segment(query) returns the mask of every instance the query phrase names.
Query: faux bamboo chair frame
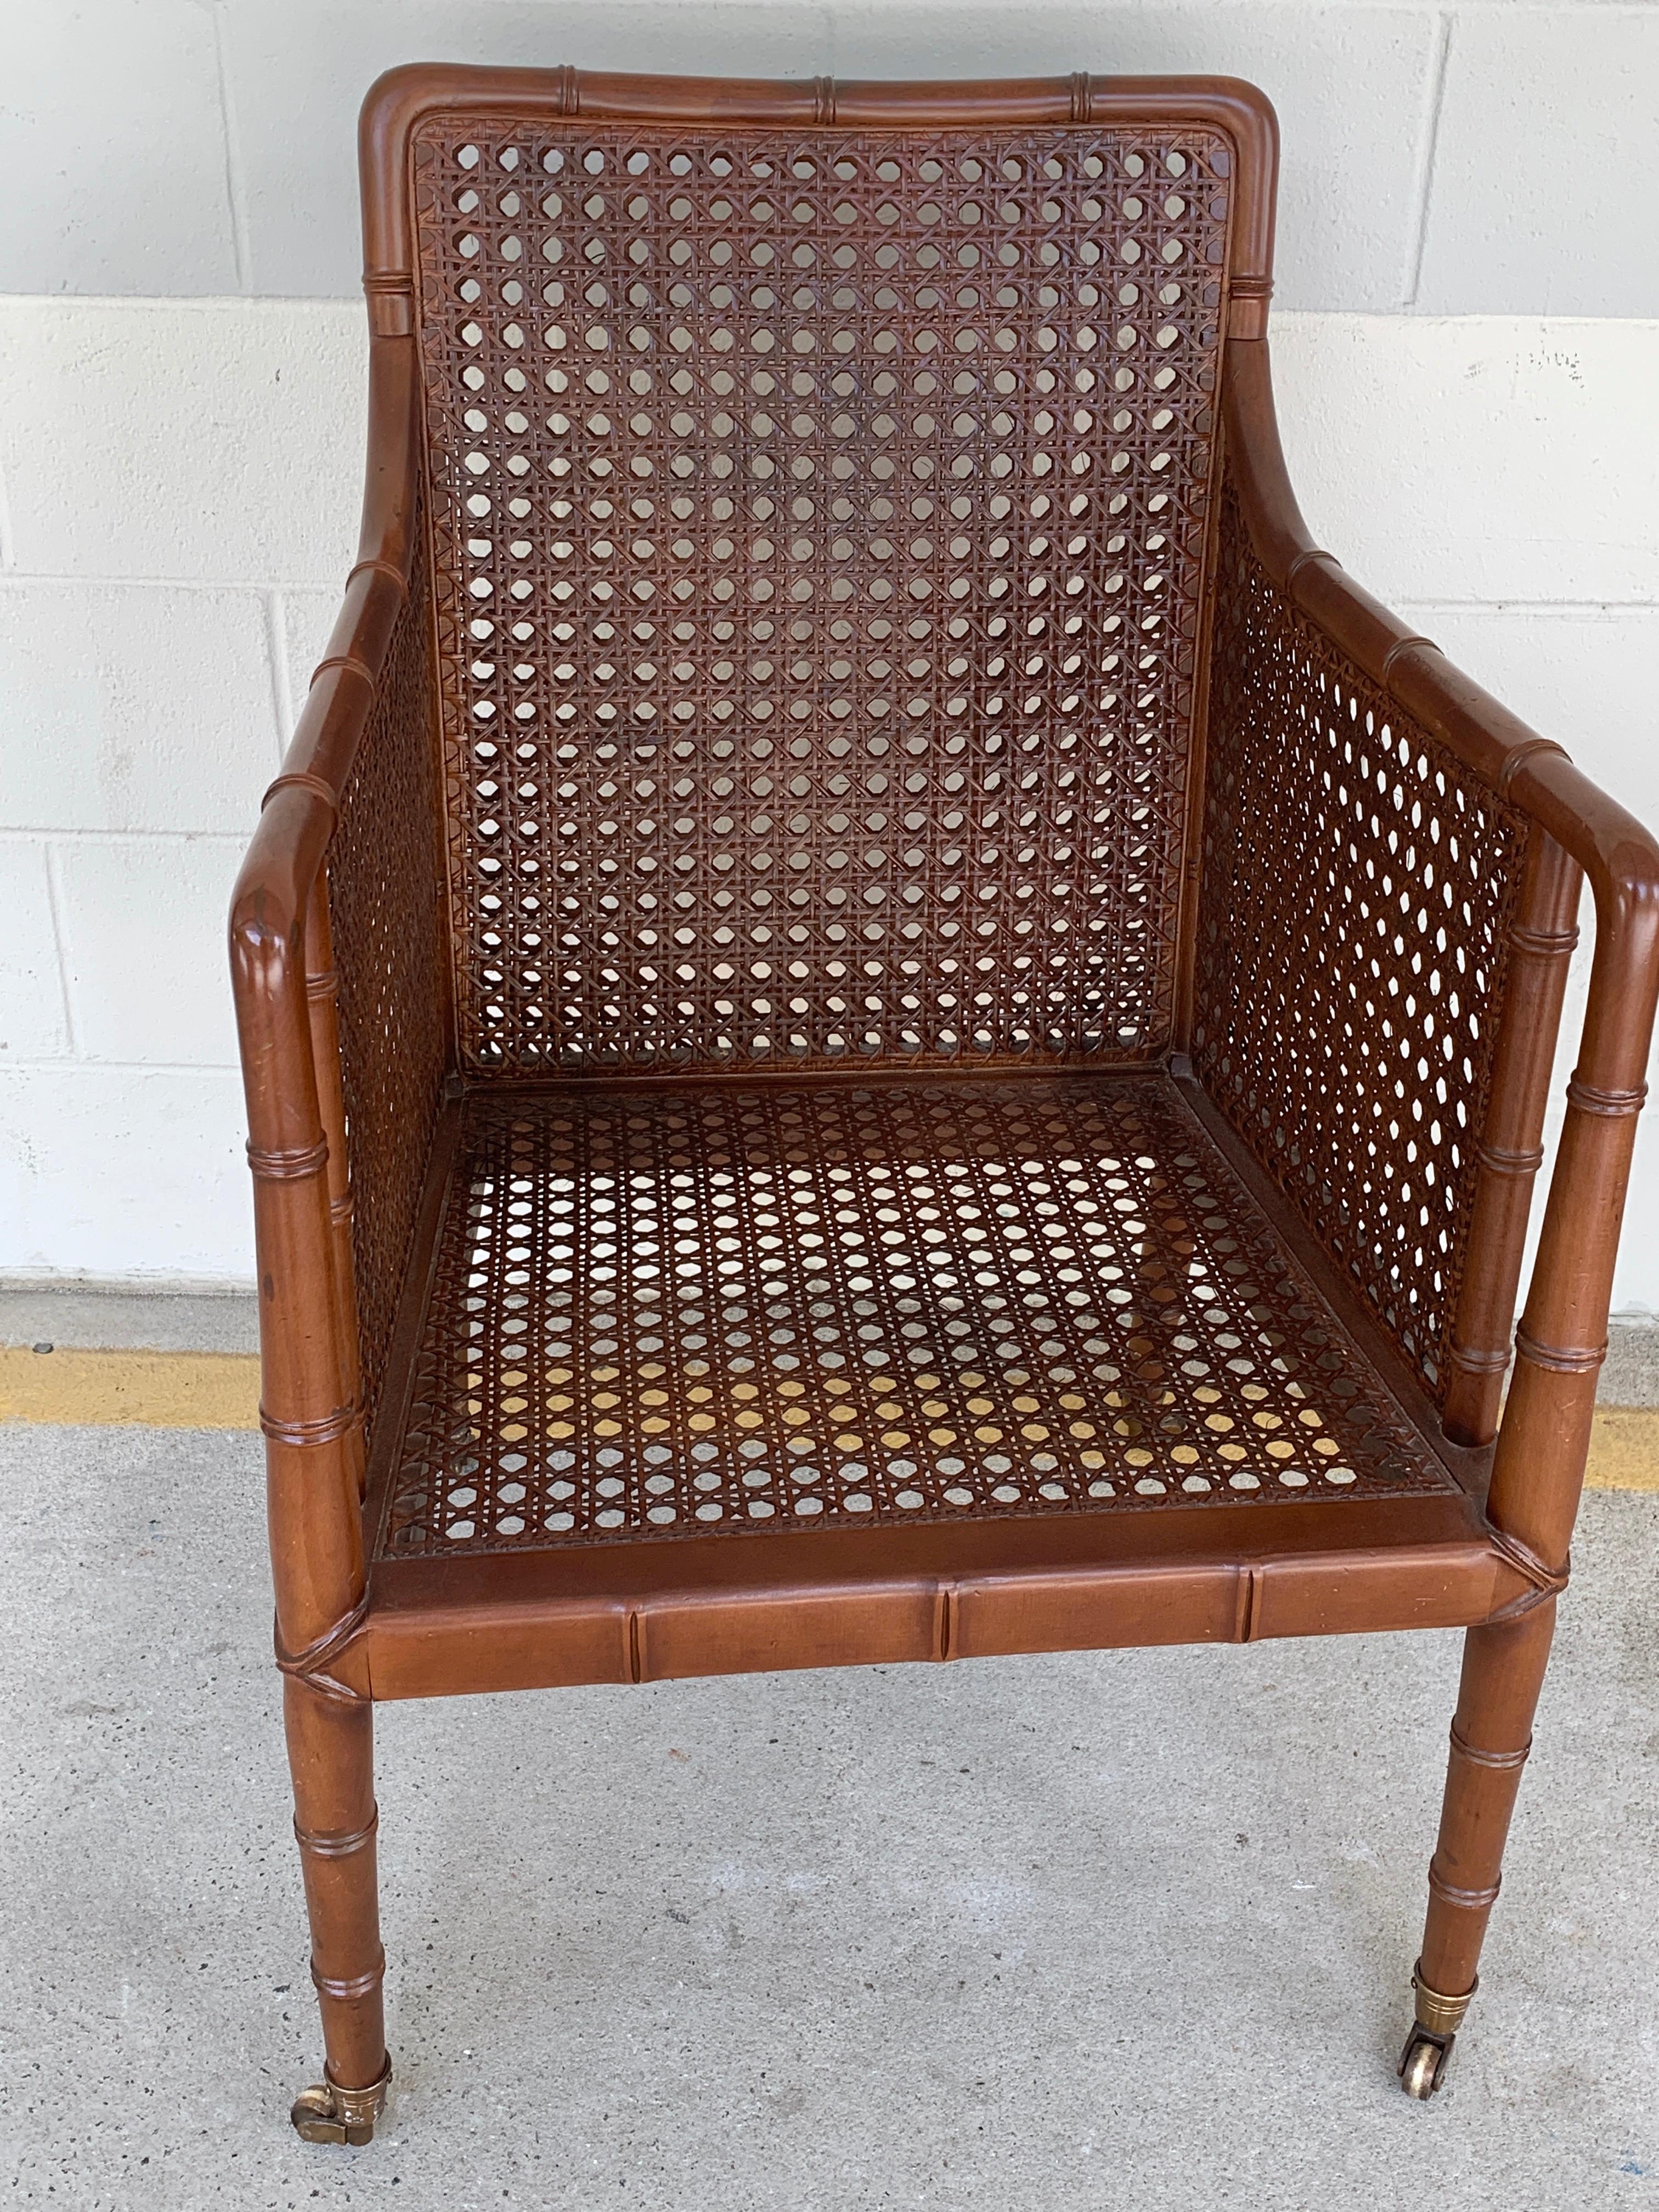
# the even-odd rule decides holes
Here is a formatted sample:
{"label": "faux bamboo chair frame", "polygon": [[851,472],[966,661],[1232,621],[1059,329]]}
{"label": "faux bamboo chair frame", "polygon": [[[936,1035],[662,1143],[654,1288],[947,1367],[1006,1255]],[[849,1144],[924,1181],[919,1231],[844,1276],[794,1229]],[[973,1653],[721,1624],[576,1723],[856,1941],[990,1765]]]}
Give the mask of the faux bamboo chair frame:
{"label": "faux bamboo chair frame", "polygon": [[[294,2116],[309,2136],[367,2141],[386,2091],[370,1746],[374,1698],[704,1672],[1452,1624],[1470,1630],[1404,2079],[1430,2094],[1468,2000],[1568,1556],[1605,1341],[1614,1254],[1659,984],[1659,848],[1641,825],[1314,547],[1292,497],[1278,439],[1267,357],[1277,126],[1260,93],[1224,78],[797,85],[421,67],[392,71],[368,96],[362,137],[370,352],[368,467],[359,562],[237,884],[229,930],[254,1184],[276,1628],[328,2067]],[[550,139],[612,124],[690,145],[763,126],[799,145],[1018,131],[1205,133],[1227,211],[1209,280],[1212,404],[1188,654],[1190,749],[1165,1020],[1124,1048],[957,1053],[975,1076],[1152,1074],[1184,1103],[1451,1477],[1437,1496],[1210,1504],[1188,1514],[1012,1512],[967,1525],[808,1528],[401,1558],[375,1553],[396,1474],[449,1168],[471,1099],[528,1100],[605,1081],[718,1090],[730,1073],[555,1066],[538,1092],[466,1046],[449,917],[416,913],[398,882],[362,886],[343,836],[392,802],[352,780],[376,716],[391,733],[380,775],[441,742],[441,564],[459,559],[439,511],[422,352],[447,311],[415,235],[422,131],[445,117],[483,141],[530,118]],[[1333,1057],[1334,1012],[1309,996],[1269,1006],[1247,939],[1271,935],[1278,885],[1250,878],[1251,794],[1230,814],[1224,789],[1259,725],[1268,764],[1289,754],[1302,708],[1249,690],[1276,637],[1293,640],[1291,684],[1373,736],[1387,784],[1430,752],[1475,796],[1463,842],[1502,816],[1513,884],[1502,927],[1503,983],[1486,1014],[1486,1082],[1444,1339],[1431,1359],[1389,1301],[1416,1295],[1398,1270],[1370,1296],[1328,1217],[1351,1200],[1299,1168],[1297,1138],[1263,1134],[1273,1115],[1317,1114],[1298,1032]],[[330,879],[361,959],[381,904],[394,930],[429,929],[440,946],[432,1037],[421,1044],[395,996],[352,1007],[343,1077]],[[1589,880],[1597,924],[1587,1013],[1506,1401],[1516,1286],[1581,884]],[[836,1072],[747,1066],[738,1075],[773,1098]],[[916,1076],[890,1056],[856,1071],[868,1086]],[[1382,947],[1378,991],[1413,988]],[[1433,1091],[1400,1081],[1403,1123]]]}

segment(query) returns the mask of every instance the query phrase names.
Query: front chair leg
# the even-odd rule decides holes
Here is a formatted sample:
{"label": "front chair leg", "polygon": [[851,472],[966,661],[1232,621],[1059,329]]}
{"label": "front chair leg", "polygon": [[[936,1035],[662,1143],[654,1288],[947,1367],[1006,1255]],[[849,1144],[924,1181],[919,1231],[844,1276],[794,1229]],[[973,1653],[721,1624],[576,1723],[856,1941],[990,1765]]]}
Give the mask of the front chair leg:
{"label": "front chair leg", "polygon": [[312,1976],[319,1993],[326,2057],[324,2080],[302,2092],[290,2112],[294,2127],[307,2141],[367,2144],[383,2107],[392,2070],[385,2041],[382,1997],[384,1957],[379,1934],[375,1833],[377,1816],[373,1791],[373,1708],[368,1701],[322,1692],[291,1676],[284,1683],[285,1722],[312,1942]]}
{"label": "front chair leg", "polygon": [[1549,1654],[1556,1605],[1553,1596],[1512,1620],[1468,1631],[1437,1844],[1429,1873],[1430,1898],[1421,1954],[1413,1975],[1415,2020],[1397,2068],[1407,2094],[1425,2100],[1440,2086],[1455,2034],[1476,1989],[1478,1961],[1490,1913],[1498,1893],[1501,1860],[1523,1764],[1530,1747],[1533,1716]]}

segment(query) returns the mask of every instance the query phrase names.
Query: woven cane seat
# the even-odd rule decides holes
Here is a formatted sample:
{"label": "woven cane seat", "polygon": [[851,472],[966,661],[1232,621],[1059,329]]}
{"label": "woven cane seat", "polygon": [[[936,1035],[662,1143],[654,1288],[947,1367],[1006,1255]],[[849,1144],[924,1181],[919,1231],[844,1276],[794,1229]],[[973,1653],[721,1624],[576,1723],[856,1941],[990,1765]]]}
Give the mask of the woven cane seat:
{"label": "woven cane seat", "polygon": [[387,1556],[442,1554],[781,1528],[1172,1510],[1253,1499],[1392,1497],[1455,1486],[1171,1082],[1146,1076],[1109,1084],[1082,1079],[478,1094],[469,1104],[450,1176],[403,1447],[380,1538]]}

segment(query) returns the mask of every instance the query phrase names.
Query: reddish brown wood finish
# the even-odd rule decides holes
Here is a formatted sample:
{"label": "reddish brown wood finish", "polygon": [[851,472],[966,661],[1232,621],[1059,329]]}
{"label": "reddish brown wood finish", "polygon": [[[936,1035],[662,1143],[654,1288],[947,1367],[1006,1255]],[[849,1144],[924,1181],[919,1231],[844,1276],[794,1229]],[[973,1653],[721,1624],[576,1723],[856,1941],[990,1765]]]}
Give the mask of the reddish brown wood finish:
{"label": "reddish brown wood finish", "polygon": [[291,1678],[283,1685],[286,1730],[295,1805],[295,1828],[301,1860],[313,1942],[312,1975],[322,2013],[330,2076],[343,2087],[365,2087],[379,2080],[386,2060],[382,1996],[385,1957],[379,1938],[375,1836],[378,1819],[372,1779],[373,1708],[367,1698],[319,1692],[307,1680]]}
{"label": "reddish brown wood finish", "polygon": [[[1285,476],[1267,362],[1277,131],[1262,95],[1228,79],[792,85],[431,67],[394,70],[368,96],[361,135],[371,351],[368,475],[360,554],[333,635],[237,884],[230,933],[254,1182],[271,1553],[297,1816],[331,2079],[366,2088],[383,2069],[371,1754],[372,1699],[764,1668],[1451,1625],[1470,1628],[1423,1960],[1425,1980],[1448,1996],[1471,1987],[1568,1553],[1606,1326],[1614,1251],[1659,984],[1659,848],[1638,823],[1311,545]],[[1164,1039],[1154,1058],[1271,1227],[1313,1307],[1407,1421],[1437,1473],[1414,1494],[1112,1506],[857,1528],[823,1525],[381,1557],[462,1145],[463,1093],[490,1083],[465,1035],[453,963],[427,988],[417,963],[380,1000],[362,975],[365,844],[330,848],[367,733],[401,715],[410,756],[439,790],[445,560],[450,557],[422,395],[422,324],[411,149],[443,117],[476,129],[623,125],[690,141],[752,127],[827,135],[1061,129],[1206,132],[1228,149],[1225,264],[1215,310],[1220,377],[1192,650],[1192,726],[1165,733],[1182,765]],[[1477,1069],[1483,1109],[1442,1269],[1455,1283],[1443,1359],[1398,1313],[1415,1287],[1395,1271],[1383,1297],[1360,1296],[1326,1204],[1305,1204],[1263,1127],[1207,1093],[1218,975],[1248,970],[1248,945],[1216,960],[1232,901],[1270,898],[1274,887],[1206,877],[1201,863],[1219,775],[1245,772],[1216,743],[1240,710],[1217,589],[1218,520],[1224,504],[1292,670],[1318,668],[1441,779],[1463,782],[1521,861],[1493,893],[1495,1035]],[[1586,1025],[1506,1405],[1498,1410],[1566,962],[1582,878],[1595,898],[1596,945]],[[396,1199],[351,1117],[353,1097],[415,1115]],[[903,1085],[912,1074],[893,1054],[814,1080]],[[434,805],[434,883],[453,896],[456,846]],[[350,878],[351,929],[331,933],[329,869]],[[1122,1064],[1075,1053],[1030,1056],[1032,1073]],[[799,1084],[787,1070],[744,1068],[701,1081]],[[529,1085],[524,1113],[557,1111],[559,1085]],[[641,1066],[622,1078],[649,1093],[672,1079]],[[337,956],[356,997],[337,1018]],[[416,896],[409,882],[386,881],[386,902]],[[1311,677],[1305,714],[1328,713]]]}
{"label": "reddish brown wood finish", "polygon": [[1438,1843],[1429,1872],[1430,1899],[1421,1958],[1421,1976],[1433,1990],[1454,1996],[1473,1990],[1486,1925],[1498,1893],[1502,1854],[1531,1738],[1532,1719],[1547,1658],[1554,1625],[1555,1601],[1552,1599],[1506,1622],[1472,1628],[1466,1640],[1460,1695],[1452,1728],[1448,1775]]}
{"label": "reddish brown wood finish", "polygon": [[1533,1182],[1543,1159],[1542,1136],[1553,1042],[1558,1033],[1567,966],[1577,937],[1577,915],[1583,872],[1545,832],[1536,831],[1513,932],[1510,974],[1480,1166],[1466,1273],[1449,1355],[1453,1373],[1445,1403],[1446,1433],[1465,1444],[1482,1444],[1496,1434],[1510,1352],[1516,1296]]}

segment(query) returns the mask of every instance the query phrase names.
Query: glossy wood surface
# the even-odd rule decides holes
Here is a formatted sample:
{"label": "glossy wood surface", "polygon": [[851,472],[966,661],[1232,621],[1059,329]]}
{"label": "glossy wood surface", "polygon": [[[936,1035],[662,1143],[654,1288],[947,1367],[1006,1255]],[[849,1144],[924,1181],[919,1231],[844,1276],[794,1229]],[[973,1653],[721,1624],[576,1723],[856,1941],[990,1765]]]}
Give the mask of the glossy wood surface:
{"label": "glossy wood surface", "polygon": [[[237,884],[229,930],[254,1184],[271,1555],[299,1823],[332,2075],[348,2087],[374,2081],[384,2058],[374,1893],[370,1699],[711,1673],[1395,1628],[1471,1628],[1424,1960],[1428,1981],[1449,1994],[1470,1987],[1567,1559],[1607,1324],[1615,1249],[1659,987],[1659,846],[1638,823],[1313,545],[1288,486],[1274,415],[1267,341],[1278,136],[1270,106],[1255,88],[1225,78],[1032,80],[987,84],[767,83],[421,66],[392,71],[365,103],[361,140],[371,347],[368,477],[359,563]],[[850,1531],[790,1531],[368,1564],[393,1466],[427,1299],[462,1086],[452,1036],[451,1103],[438,1127],[387,1364],[386,1407],[366,1472],[347,1119],[340,1079],[325,859],[341,799],[409,594],[423,441],[410,173],[410,134],[433,115],[625,118],[691,132],[785,123],[803,131],[1191,121],[1223,133],[1234,155],[1218,451],[1259,559],[1290,610],[1530,825],[1443,1416],[1194,1075],[1187,1054],[1199,900],[1204,680],[1176,952],[1182,994],[1168,1073],[1183,1086],[1355,1344],[1456,1480],[1446,1498],[1242,1506]],[[1595,896],[1597,934],[1584,1028],[1506,1402],[1501,1393],[1580,880]],[[1198,635],[1207,655],[1215,586],[1210,574]]]}

